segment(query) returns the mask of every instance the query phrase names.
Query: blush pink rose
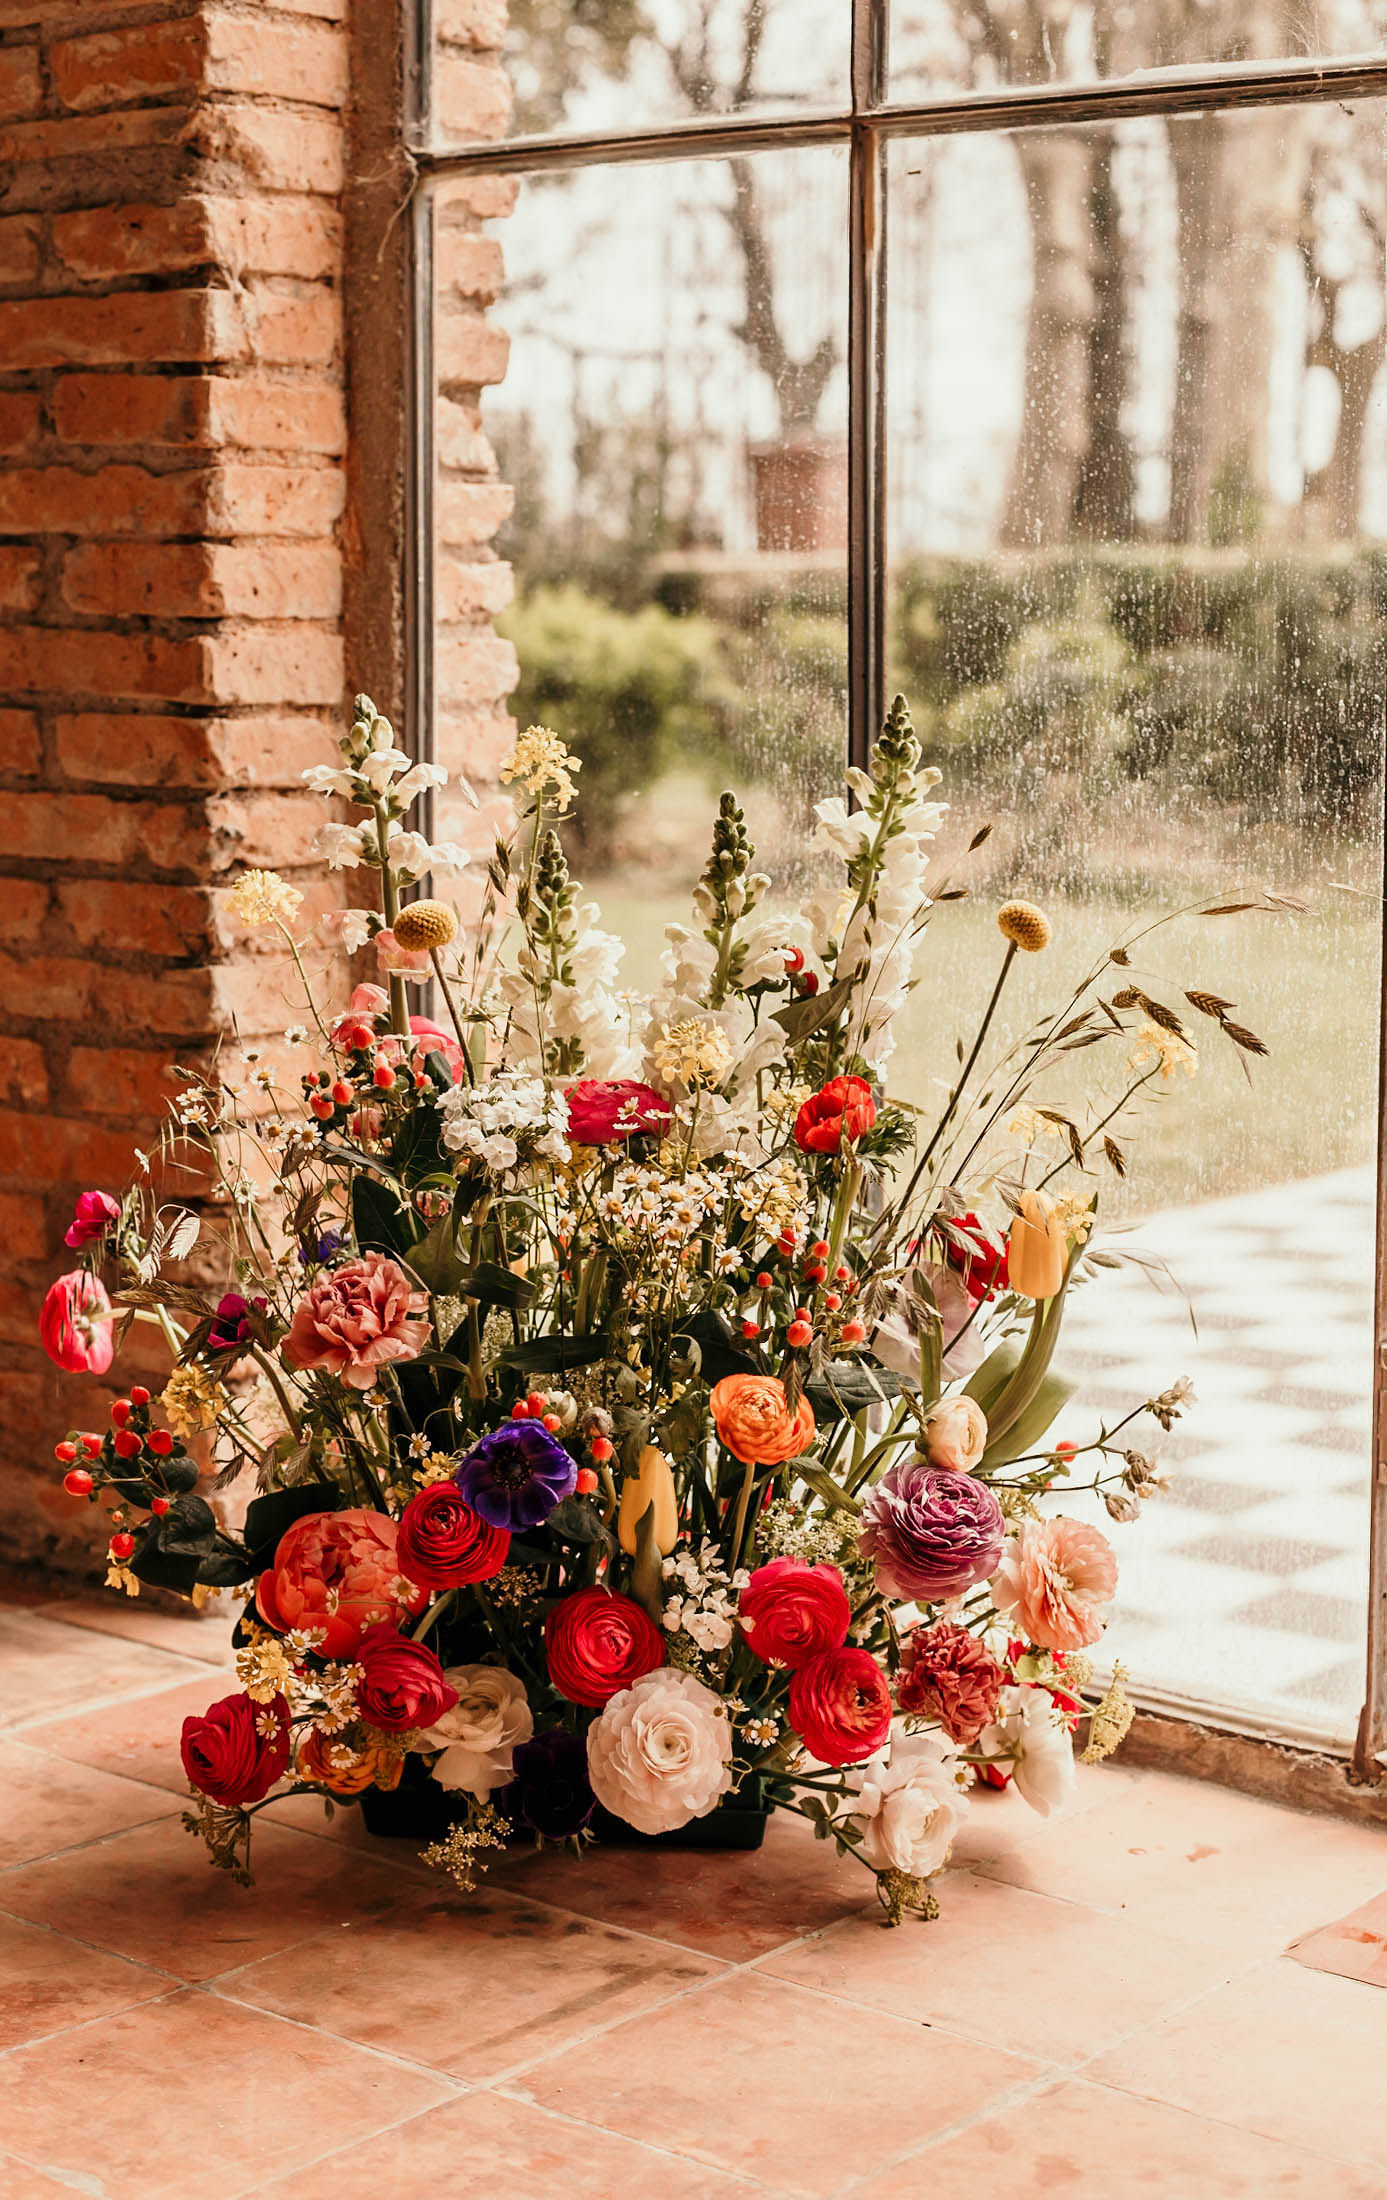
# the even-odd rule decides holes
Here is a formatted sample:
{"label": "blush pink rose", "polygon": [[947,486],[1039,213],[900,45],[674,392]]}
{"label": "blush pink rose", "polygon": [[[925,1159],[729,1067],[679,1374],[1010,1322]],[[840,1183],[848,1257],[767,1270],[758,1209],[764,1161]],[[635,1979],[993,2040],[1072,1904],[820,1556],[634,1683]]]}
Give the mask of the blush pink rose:
{"label": "blush pink rose", "polygon": [[418,1612],[428,1601],[429,1590],[402,1580],[396,1545],[397,1525],[388,1515],[361,1508],[348,1508],[337,1512],[309,1514],[291,1525],[278,1543],[273,1564],[258,1580],[255,1600],[262,1620],[279,1634],[296,1629],[321,1630],[324,1639],[316,1646],[320,1655],[335,1660],[355,1651],[368,1627],[398,1622],[402,1612]]}
{"label": "blush pink rose", "polygon": [[1012,1618],[1031,1643],[1051,1651],[1068,1652],[1096,1643],[1104,1629],[1117,1582],[1117,1564],[1110,1544],[1098,1528],[1061,1515],[1044,1521],[1027,1520],[1018,1536],[1008,1541],[991,1586],[996,1608]]}
{"label": "blush pink rose", "polygon": [[383,1366],[417,1357],[429,1338],[428,1300],[397,1263],[375,1250],[337,1268],[320,1272],[298,1304],[282,1348],[286,1359],[295,1369],[326,1371],[359,1391],[371,1388]]}
{"label": "blush pink rose", "polygon": [[58,1277],[49,1288],[42,1303],[38,1324],[42,1346],[52,1361],[67,1371],[103,1373],[110,1367],[114,1354],[110,1299],[100,1280],[81,1268]]}

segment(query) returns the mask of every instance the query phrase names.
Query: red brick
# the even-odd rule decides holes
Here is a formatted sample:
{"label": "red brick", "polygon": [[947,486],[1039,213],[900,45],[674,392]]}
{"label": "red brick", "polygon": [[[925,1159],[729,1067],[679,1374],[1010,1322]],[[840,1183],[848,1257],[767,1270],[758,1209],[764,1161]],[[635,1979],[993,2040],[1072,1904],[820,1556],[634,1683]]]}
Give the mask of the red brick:
{"label": "red brick", "polygon": [[37,394],[26,391],[0,391],[0,453],[11,456],[23,454],[38,441],[42,433],[42,416],[41,401]]}
{"label": "red brick", "polygon": [[0,1173],[54,1186],[99,1183],[122,1185],[134,1172],[134,1148],[138,1141],[133,1128],[107,1129],[86,1121],[8,1110],[0,1112]]}
{"label": "red brick", "polygon": [[209,698],[232,704],[297,701],[340,704],[345,701],[345,666],[341,636],[325,626],[297,623],[274,628],[256,627],[222,628],[203,638],[206,664],[206,688]]}
{"label": "red brick", "polygon": [[[289,537],[320,537],[328,533],[343,511],[346,485],[340,470],[229,464],[210,474],[204,528],[212,536],[271,535]],[[0,476],[0,499],[3,503],[3,480]]]}
{"label": "red brick", "polygon": [[179,272],[206,264],[214,258],[207,201],[187,197],[172,205],[139,203],[116,206],[104,205],[55,216],[51,228],[56,255],[70,272],[84,279],[113,280],[142,274]]}
{"label": "red brick", "polygon": [[233,292],[218,289],[118,293],[102,296],[51,296],[0,303],[0,355],[11,370],[78,364],[127,365],[135,361],[184,362],[240,359],[248,352],[246,319]]}
{"label": "red brick", "polygon": [[296,195],[279,198],[243,199],[227,197],[208,202],[218,262],[238,271],[295,275],[312,280],[340,273],[342,258],[342,226],[339,211],[319,200]]}
{"label": "red brick", "polygon": [[11,119],[35,114],[42,103],[42,88],[39,67],[39,55],[37,46],[24,46],[0,50],[0,117]]}
{"label": "red brick", "polygon": [[48,859],[58,847],[68,867],[94,863],[116,868],[141,864],[197,878],[208,861],[209,826],[204,802],[120,801],[92,794],[45,790],[11,793],[0,807],[0,857],[30,861]]}
{"label": "red brick", "polygon": [[180,95],[190,99],[203,81],[207,41],[205,26],[194,16],[161,23],[157,22],[55,42],[48,52],[57,95],[66,108],[81,111],[123,106]]}
{"label": "red brick", "polygon": [[0,952],[0,1013],[21,1025],[52,1022],[79,1023],[93,1013],[93,989],[99,974],[93,965],[81,957]]}
{"label": "red brick", "polygon": [[500,768],[515,743],[516,724],[503,709],[460,715],[440,711],[436,733],[437,757],[453,773],[460,773],[471,783],[494,781]]}
{"label": "red brick", "polygon": [[207,384],[209,434],[216,444],[249,449],[281,450],[309,454],[340,455],[346,448],[345,404],[340,390],[318,382],[305,381],[281,384],[250,377],[217,379]]}
{"label": "red brick", "polygon": [[35,1040],[7,1032],[4,1046],[0,1050],[0,1096],[23,1105],[44,1106],[48,1104],[50,1093],[46,1054],[41,1045]]}
{"label": "red brick", "polygon": [[513,212],[519,190],[519,179],[513,175],[468,174],[450,179],[442,190],[441,203],[445,211],[466,213],[479,220],[502,218]]}
{"label": "red brick", "polygon": [[339,554],[329,546],[283,546],[248,544],[185,544],[103,543],[83,546],[69,553],[62,572],[62,595],[73,610],[96,615],[185,617],[334,618],[341,608],[341,567]]}
{"label": "red brick", "polygon": [[[442,543],[472,548],[487,544],[509,516],[513,502],[513,492],[508,485],[497,482],[454,481],[440,483],[438,502],[438,532]],[[0,507],[3,503],[3,477],[0,477]]]}
{"label": "red brick", "polygon": [[265,109],[243,100],[227,99],[199,115],[195,148],[220,172],[213,179],[244,191],[260,188],[338,196],[346,181],[346,140],[342,123],[325,115]]}
{"label": "red brick", "polygon": [[330,814],[321,798],[301,789],[295,793],[226,794],[212,797],[208,804],[208,818],[227,864],[262,866],[279,870],[300,868],[314,861],[314,843],[319,827]]}
{"label": "red brick", "polygon": [[0,531],[11,533],[138,534],[169,535],[198,532],[207,503],[207,475],[190,471],[159,476],[137,466],[111,465],[94,474],[67,467],[21,468],[0,474]]}
{"label": "red brick", "polygon": [[[105,446],[154,444],[183,448],[236,447],[336,455],[345,449],[345,413],[340,390],[314,381],[272,382],[258,376],[227,377],[91,374],[65,376],[56,384],[53,424],[60,439],[70,444]],[[0,409],[0,434],[3,438],[3,413]]]}
{"label": "red brick", "polygon": [[497,701],[512,691],[519,677],[514,647],[487,629],[459,631],[445,628],[440,634],[437,651],[437,683],[441,701],[470,708]]}
{"label": "red brick", "polygon": [[45,880],[9,877],[0,884],[0,941],[9,946],[33,946],[39,943],[49,914],[50,888]]}
{"label": "red brick", "polygon": [[39,595],[41,559],[38,553],[19,546],[0,545],[0,612],[30,612],[36,607]]}
{"label": "red brick", "polygon": [[494,478],[497,473],[495,455],[481,425],[480,408],[476,400],[460,402],[454,398],[439,397],[435,413],[435,431],[439,463],[444,469],[462,471]]}
{"label": "red brick", "polygon": [[322,367],[332,362],[340,350],[342,330],[340,301],[335,293],[320,285],[290,291],[273,288],[254,279],[241,293],[248,355],[258,361],[275,365]]}
{"label": "red brick", "polygon": [[40,264],[40,224],[35,216],[19,215],[0,221],[0,284],[11,285],[29,284],[36,280]]}
{"label": "red brick", "polygon": [[29,712],[17,710],[0,710],[0,773],[9,778],[32,778],[38,775],[41,764],[41,747],[37,718]]}
{"label": "red brick", "polygon": [[[204,637],[175,641],[151,634],[114,634],[96,630],[47,627],[0,628],[0,693],[110,696],[135,699],[156,698],[190,703],[213,699],[208,685],[211,669]],[[54,843],[40,852],[51,855]]]}
{"label": "red brick", "polygon": [[121,880],[68,879],[61,881],[57,889],[60,936],[101,956],[148,955],[177,960],[207,954],[212,941],[211,904],[207,889]]}
{"label": "red brick", "polygon": [[437,316],[436,332],[438,381],[443,385],[456,384],[474,387],[502,382],[505,375],[509,351],[509,339],[506,333],[474,314],[444,312]]}
{"label": "red brick", "polygon": [[47,1260],[51,1253],[51,1234],[43,1198],[21,1193],[0,1193],[0,1240],[9,1259],[18,1262]]}
{"label": "red brick", "polygon": [[64,165],[87,161],[94,155],[103,157],[120,152],[176,145],[186,132],[187,116],[176,108],[143,107],[113,114],[45,118],[0,126],[0,165],[6,172],[10,204],[50,203],[56,174],[61,175]]}
{"label": "red brick", "polygon": [[451,141],[504,138],[510,121],[513,99],[508,78],[498,63],[473,59],[444,47],[436,53],[430,79],[432,114],[436,129]]}
{"label": "red brick", "polygon": [[128,786],[203,789],[276,785],[299,786],[301,770],[314,763],[336,761],[336,719],[286,715],[199,719],[94,713],[62,716],[55,722],[58,766],[69,779]]}
{"label": "red brick", "polygon": [[113,1047],[94,1048],[74,1047],[68,1058],[62,1090],[63,1103],[75,1110],[134,1120],[160,1119],[178,1086],[168,1050],[146,1051]]}
{"label": "red brick", "polygon": [[438,615],[442,621],[488,620],[503,611],[514,598],[514,580],[510,564],[498,559],[477,563],[465,563],[442,556],[436,561],[434,581]]}
{"label": "red brick", "polygon": [[433,21],[435,36],[441,41],[487,49],[499,49],[504,45],[508,19],[507,0],[433,0]]}
{"label": "red brick", "polygon": [[504,269],[501,247],[495,239],[472,230],[445,226],[440,226],[436,247],[436,272],[439,289],[487,302],[494,300],[502,288]]}
{"label": "red brick", "polygon": [[320,25],[272,23],[258,15],[248,18],[213,13],[208,18],[207,84],[211,90],[246,93],[333,108],[345,107],[349,93],[349,53],[345,32]]}

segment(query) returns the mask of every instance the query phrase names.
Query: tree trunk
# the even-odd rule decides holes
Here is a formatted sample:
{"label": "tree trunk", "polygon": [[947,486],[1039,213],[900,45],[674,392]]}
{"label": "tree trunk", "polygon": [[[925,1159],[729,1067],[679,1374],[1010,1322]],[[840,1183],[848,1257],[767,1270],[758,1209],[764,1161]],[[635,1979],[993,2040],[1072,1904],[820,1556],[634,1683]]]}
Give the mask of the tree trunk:
{"label": "tree trunk", "polygon": [[1088,442],[1092,344],[1096,317],[1090,204],[1093,146],[1088,137],[1057,131],[1021,133],[1016,140],[1030,215],[1034,275],[1025,351],[1022,419],[1002,523],[1002,541],[1019,547],[1066,540]]}
{"label": "tree trunk", "polygon": [[1127,384],[1127,260],[1114,177],[1115,140],[1111,131],[1104,131],[1095,146],[1090,196],[1094,273],[1095,309],[1089,339],[1089,433],[1080,469],[1073,514],[1075,532],[1099,540],[1130,540],[1134,531],[1135,478],[1131,448],[1121,422]]}

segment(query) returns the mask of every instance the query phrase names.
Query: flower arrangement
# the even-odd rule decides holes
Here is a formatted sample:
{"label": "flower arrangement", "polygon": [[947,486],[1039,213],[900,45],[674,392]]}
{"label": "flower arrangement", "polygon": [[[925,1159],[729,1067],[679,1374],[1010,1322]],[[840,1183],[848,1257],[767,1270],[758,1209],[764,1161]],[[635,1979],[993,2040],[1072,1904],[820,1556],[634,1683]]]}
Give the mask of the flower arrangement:
{"label": "flower arrangement", "polygon": [[[1001,973],[935,1119],[887,1083],[895,1025],[938,902],[925,879],[944,809],[899,700],[866,769],[816,812],[831,873],[803,910],[776,901],[733,795],[723,795],[689,926],[672,926],[654,998],[619,990],[620,948],[569,876],[560,836],[580,767],[554,733],[531,727],[506,765],[517,822],[495,846],[464,929],[452,907],[401,890],[459,857],[401,822],[438,768],[411,764],[364,696],[333,768],[306,776],[360,815],[323,828],[328,860],[378,871],[381,907],[338,916],[336,944],[374,953],[381,974],[336,1011],[319,1000],[292,886],[250,870],[232,892],[241,918],[277,928],[305,986],[308,1022],[286,1032],[298,1089],[253,1050],[214,1079],[190,1074],[132,1191],[83,1194],[66,1237],[81,1263],[49,1289],[40,1332],[58,1364],[104,1374],[128,1322],[156,1323],[174,1363],[159,1396],[131,1387],[101,1433],[74,1430],[56,1447],[68,1490],[106,1508],[110,1583],[235,1599],[239,1689],[185,1724],[181,1753],[213,1859],[246,1877],[253,1817],[287,1783],[336,1803],[405,1791],[436,1805],[435,1859],[466,1885],[506,1838],[674,1837],[727,1811],[791,1809],[875,1874],[888,1916],[924,1910],[976,1783],[1011,1781],[1040,1813],[1064,1800],[1082,1719],[1090,1758],[1116,1746],[1132,1716],[1117,1676],[1096,1704],[1084,1696],[1117,1581],[1107,1535],[1054,1500],[1082,1489],[1125,1523],[1161,1485],[1129,1425],[1142,1414],[1168,1429],[1189,1398],[1180,1382],[1086,1444],[1046,1441],[1073,1388],[1054,1363],[1067,1296],[1116,1258],[1094,1236],[1102,1173],[1126,1170],[1117,1137],[1137,1098],[1194,1063],[1190,1008],[1246,1053],[1263,1051],[1220,997],[1190,988],[1178,1014],[1136,982],[1134,929],[1024,1034],[988,1054],[1014,958],[1050,948],[1046,915],[1019,900],[1000,908]],[[1080,1050],[1114,1068],[1081,1110],[1045,1097]],[[432,980],[442,1022],[410,1011],[408,987]],[[194,1171],[195,1195],[169,1194],[178,1167]]]}

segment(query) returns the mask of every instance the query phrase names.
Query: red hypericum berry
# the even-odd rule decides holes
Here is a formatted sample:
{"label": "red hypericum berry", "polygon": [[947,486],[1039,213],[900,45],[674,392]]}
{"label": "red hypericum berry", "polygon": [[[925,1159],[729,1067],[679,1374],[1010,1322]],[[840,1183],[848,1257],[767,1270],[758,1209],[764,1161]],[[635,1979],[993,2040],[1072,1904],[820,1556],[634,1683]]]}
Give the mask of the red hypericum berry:
{"label": "red hypericum berry", "polygon": [[760,1324],[750,1317],[743,1319],[741,1323],[741,1333],[745,1338],[754,1339],[760,1334]]}
{"label": "red hypericum berry", "polygon": [[845,1344],[853,1344],[862,1342],[866,1335],[865,1324],[855,1319],[844,1324],[841,1332],[842,1340]]}
{"label": "red hypericum berry", "polygon": [[840,1283],[846,1283],[850,1278],[850,1271],[847,1266],[840,1263],[834,1270],[834,1280]]}
{"label": "red hypericum berry", "polygon": [[810,1308],[802,1305],[794,1308],[793,1320],[797,1322],[808,1322],[812,1320],[812,1312]]}
{"label": "red hypericum berry", "polygon": [[143,1448],[140,1436],[134,1430],[122,1429],[113,1437],[114,1448],[118,1456],[128,1460],[137,1457]]}
{"label": "red hypericum berry", "polygon": [[150,1501],[150,1510],[156,1517],[161,1517],[169,1511],[172,1501],[166,1496],[155,1496]]}
{"label": "red hypericum berry", "polygon": [[99,1456],[102,1448],[102,1439],[100,1435],[90,1432],[80,1432],[79,1441],[84,1450],[89,1457]]}
{"label": "red hypericum berry", "polygon": [[150,1432],[147,1438],[148,1449],[158,1457],[168,1457],[174,1449],[174,1437],[168,1429],[159,1428]]}
{"label": "red hypericum berry", "polygon": [[396,1076],[392,1067],[387,1062],[377,1062],[373,1071],[373,1083],[376,1088],[383,1091],[392,1089],[396,1081]]}
{"label": "red hypericum berry", "polygon": [[111,1557],[123,1562],[133,1555],[136,1547],[136,1538],[124,1530],[111,1536],[108,1549]]}
{"label": "red hypericum berry", "polygon": [[77,1446],[72,1442],[64,1440],[57,1443],[54,1448],[54,1456],[61,1463],[68,1465],[75,1461],[78,1456]]}
{"label": "red hypericum berry", "polygon": [[344,1080],[340,1078],[334,1081],[330,1089],[333,1101],[339,1106],[349,1105],[353,1097],[353,1088]]}
{"label": "red hypericum berry", "polygon": [[142,1386],[133,1386],[129,1394],[131,1405],[137,1407],[143,1407],[150,1402],[150,1392]]}
{"label": "red hypericum berry", "polygon": [[590,1449],[593,1458],[600,1463],[604,1463],[612,1457],[614,1452],[614,1447],[610,1439],[602,1435],[598,1435],[591,1440]]}
{"label": "red hypericum berry", "polygon": [[767,1272],[763,1271],[758,1273],[755,1279],[756,1288],[762,1292],[769,1291],[773,1286],[773,1277]]}
{"label": "red hypericum berry", "polygon": [[511,1419],[526,1419],[531,1417],[529,1405],[526,1400],[522,1399],[513,1404],[511,1415]]}
{"label": "red hypericum berry", "polygon": [[831,1312],[838,1311],[842,1303],[840,1295],[835,1292],[827,1292],[824,1297],[824,1307]]}
{"label": "red hypericum berry", "polygon": [[527,1395],[527,1403],[531,1416],[538,1417],[543,1415],[548,1405],[547,1394],[533,1391]]}
{"label": "red hypericum berry", "polygon": [[546,1412],[540,1417],[543,1427],[552,1434],[558,1433],[562,1425],[561,1417],[557,1413]]}
{"label": "red hypericum berry", "polygon": [[575,1489],[577,1495],[590,1495],[599,1487],[599,1477],[592,1468],[580,1468],[576,1474]]}
{"label": "red hypericum berry", "polygon": [[311,1110],[318,1119],[322,1121],[330,1120],[335,1112],[333,1102],[325,1094],[319,1093],[312,1096],[309,1103]]}
{"label": "red hypericum berry", "polygon": [[826,1260],[832,1251],[828,1242],[821,1239],[816,1241],[808,1248],[809,1256],[816,1260]]}
{"label": "red hypericum berry", "polygon": [[819,978],[816,972],[810,971],[805,971],[799,981],[803,991],[807,995],[812,996],[816,995],[819,988]]}
{"label": "red hypericum berry", "polygon": [[808,1346],[812,1340],[812,1325],[806,1320],[796,1319],[787,1330],[787,1343],[793,1349],[800,1349]]}
{"label": "red hypericum berry", "polygon": [[118,1399],[112,1403],[110,1410],[111,1419],[117,1428],[123,1428],[128,1420],[132,1408],[130,1399]]}
{"label": "red hypericum berry", "polygon": [[805,1267],[804,1273],[806,1280],[819,1285],[827,1278],[827,1268],[820,1262],[812,1262]]}
{"label": "red hypericum berry", "polygon": [[63,1478],[63,1487],[71,1496],[78,1497],[89,1495],[94,1487],[93,1478],[85,1468],[71,1468]]}
{"label": "red hypericum berry", "polygon": [[784,966],[787,973],[793,975],[797,974],[803,970],[805,958],[802,949],[792,948],[785,955]]}
{"label": "red hypericum berry", "polygon": [[420,1092],[429,1086],[429,1079],[425,1071],[417,1069],[413,1072],[412,1080],[415,1089]]}

